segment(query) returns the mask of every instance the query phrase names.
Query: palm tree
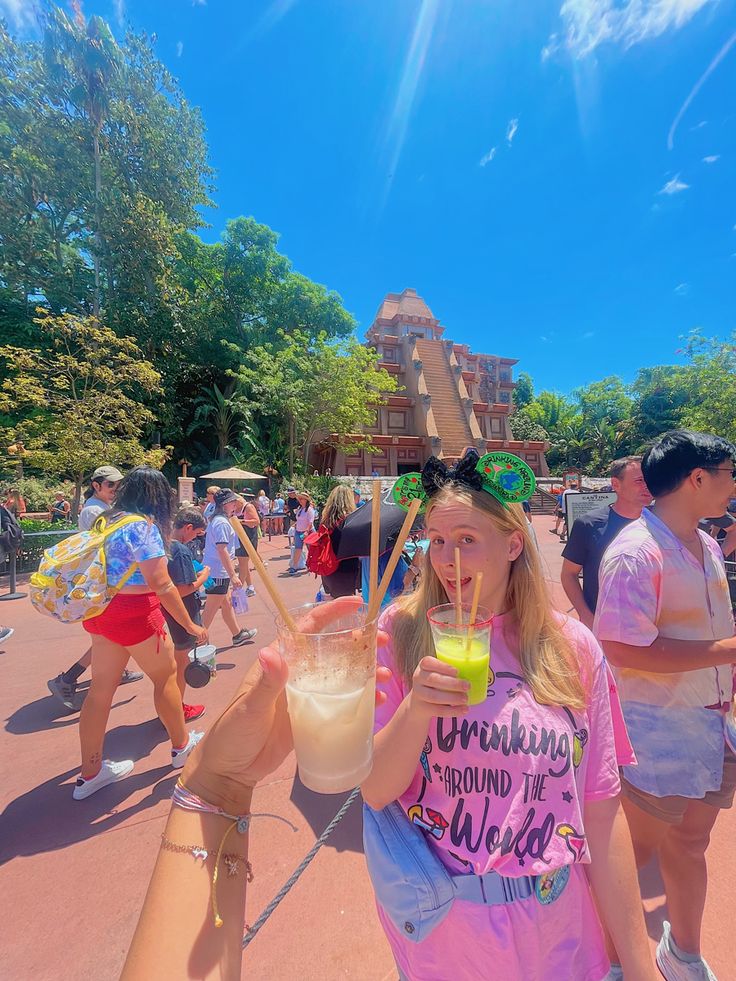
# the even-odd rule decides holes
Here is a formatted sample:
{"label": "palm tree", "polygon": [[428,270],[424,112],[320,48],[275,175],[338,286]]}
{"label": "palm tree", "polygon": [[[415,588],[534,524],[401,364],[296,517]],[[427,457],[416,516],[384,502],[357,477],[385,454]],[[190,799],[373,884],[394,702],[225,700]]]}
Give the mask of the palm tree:
{"label": "palm tree", "polygon": [[524,409],[526,413],[535,423],[541,426],[553,437],[568,425],[572,424],[577,416],[578,410],[566,397],[546,390],[539,393],[538,397]]}
{"label": "palm tree", "polygon": [[230,446],[239,438],[243,440],[245,425],[250,421],[251,407],[245,397],[237,391],[227,395],[215,384],[210,388],[204,389],[203,393],[196,399],[194,418],[187,430],[188,435],[199,430],[208,430],[214,433],[217,445],[217,458],[225,460]]}
{"label": "palm tree", "polygon": [[53,7],[49,14],[47,29],[45,33],[45,56],[50,72],[58,78],[65,78],[64,93],[71,105],[89,121],[91,128],[94,169],[94,238],[93,259],[95,288],[93,300],[93,315],[98,318],[100,311],[100,258],[102,250],[101,203],[103,189],[100,140],[110,103],[110,83],[123,64],[120,50],[106,22],[100,16],[93,16],[85,23],[83,15],[79,11],[73,21],[59,8]]}
{"label": "palm tree", "polygon": [[582,418],[577,416],[573,421],[562,427],[553,439],[552,447],[562,455],[564,462],[567,467],[583,468],[588,461],[589,453],[592,446],[590,437],[585,433]]}

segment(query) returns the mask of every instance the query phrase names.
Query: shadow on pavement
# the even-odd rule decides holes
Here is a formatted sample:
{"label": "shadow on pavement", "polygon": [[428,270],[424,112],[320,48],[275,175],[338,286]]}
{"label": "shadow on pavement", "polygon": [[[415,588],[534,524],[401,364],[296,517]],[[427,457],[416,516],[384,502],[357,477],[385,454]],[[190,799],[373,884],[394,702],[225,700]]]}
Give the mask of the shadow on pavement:
{"label": "shadow on pavement", "polygon": [[[132,773],[118,783],[112,784],[83,801],[73,801],[71,779],[77,777],[78,767],[61,773],[9,803],[3,813],[3,834],[0,840],[0,865],[17,856],[27,856],[59,849],[113,829],[122,822],[170,797],[178,772],[167,765],[155,769]],[[105,741],[105,756],[114,759],[131,759],[144,761],[154,748],[169,738],[157,718],[143,724],[120,726],[108,732]],[[147,787],[152,787],[149,796],[126,808],[126,799]]]}
{"label": "shadow on pavement", "polygon": [[[49,730],[55,730],[77,724],[79,719],[79,711],[68,712],[54,696],[50,695],[43,698],[38,699],[20,708],[10,715],[6,721],[5,730],[11,734],[22,735]],[[126,705],[134,699],[136,695],[132,695],[128,698],[114,702],[111,708],[111,712],[117,708]]]}
{"label": "shadow on pavement", "polygon": [[[305,788],[296,775],[289,798],[306,820],[317,838],[320,836],[342,806],[351,793],[324,795],[315,793]],[[363,853],[362,838],[362,798],[358,797],[349,808],[323,847],[332,848],[339,852],[348,851]]]}

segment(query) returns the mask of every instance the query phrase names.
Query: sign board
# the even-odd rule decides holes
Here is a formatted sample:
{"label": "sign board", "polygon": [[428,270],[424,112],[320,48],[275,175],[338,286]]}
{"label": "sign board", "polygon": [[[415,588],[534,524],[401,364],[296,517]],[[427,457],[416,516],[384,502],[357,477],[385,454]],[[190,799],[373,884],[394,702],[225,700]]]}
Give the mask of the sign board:
{"label": "sign board", "polygon": [[617,495],[612,492],[604,492],[600,493],[571,493],[566,495],[563,500],[565,506],[567,527],[568,536],[576,519],[594,509],[613,504],[616,500]]}

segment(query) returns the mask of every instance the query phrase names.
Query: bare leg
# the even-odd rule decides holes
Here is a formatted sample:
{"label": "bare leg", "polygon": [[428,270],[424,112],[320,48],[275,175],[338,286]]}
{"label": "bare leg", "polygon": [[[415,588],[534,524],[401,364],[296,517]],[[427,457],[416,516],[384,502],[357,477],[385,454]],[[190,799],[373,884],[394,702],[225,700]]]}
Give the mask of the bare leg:
{"label": "bare leg", "polygon": [[77,663],[82,667],[86,668],[90,666],[92,659],[92,647],[90,647],[80,659]]}
{"label": "bare leg", "polygon": [[202,621],[204,626],[208,628],[211,626],[217,612],[222,604],[223,600],[227,599],[226,595],[209,594],[206,598],[204,609],[202,615]]}
{"label": "bare leg", "polygon": [[154,684],[154,702],[158,716],[166,729],[174,748],[182,748],[188,741],[179,689],[177,685],[177,668],[174,656],[173,642],[167,632],[166,636],[153,635],[141,644],[133,645],[128,649],[136,662]]}
{"label": "bare leg", "polygon": [[79,731],[81,751],[81,775],[83,779],[89,779],[97,774],[101,768],[104,737],[112,701],[120,681],[120,676],[129,656],[127,649],[101,636],[95,635],[92,642],[92,677],[89,690],[81,710],[79,721]]}
{"label": "bare leg", "polygon": [[223,619],[230,632],[233,637],[237,635],[241,629],[232,606],[229,591],[220,609],[222,614]]}
{"label": "bare leg", "polygon": [[685,952],[699,955],[701,951],[701,928],[707,889],[707,871],[705,853],[709,843],[712,829],[720,810],[701,801],[694,800],[689,804],[682,823],[671,827],[660,847],[660,867],[666,891],[668,911],[675,943]]}
{"label": "bare leg", "polygon": [[238,566],[238,573],[241,580],[247,587],[252,586],[252,580],[250,566],[250,561],[248,556],[237,556]]}
{"label": "bare leg", "polygon": [[188,651],[185,649],[175,649],[174,654],[176,663],[177,675],[177,684],[183,701],[186,687],[185,670],[189,662]]}
{"label": "bare leg", "polygon": [[[622,794],[621,799],[623,808],[628,821],[633,843],[637,868],[641,869],[657,851],[661,843],[673,826],[645,812]],[[607,954],[613,963],[620,963],[619,956],[604,924],[603,929]]]}

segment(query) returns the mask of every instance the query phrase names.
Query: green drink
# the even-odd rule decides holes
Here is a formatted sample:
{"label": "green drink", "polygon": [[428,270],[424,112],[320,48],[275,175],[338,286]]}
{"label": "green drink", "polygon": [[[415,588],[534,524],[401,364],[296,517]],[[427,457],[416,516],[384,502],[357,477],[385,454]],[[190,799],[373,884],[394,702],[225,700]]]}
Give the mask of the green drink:
{"label": "green drink", "polygon": [[468,703],[472,705],[482,704],[486,700],[489,680],[492,615],[486,610],[478,607],[474,621],[471,625],[471,608],[464,604],[460,609],[460,622],[454,605],[446,604],[432,609],[427,614],[433,636],[436,658],[458,669],[458,677],[469,682]]}

